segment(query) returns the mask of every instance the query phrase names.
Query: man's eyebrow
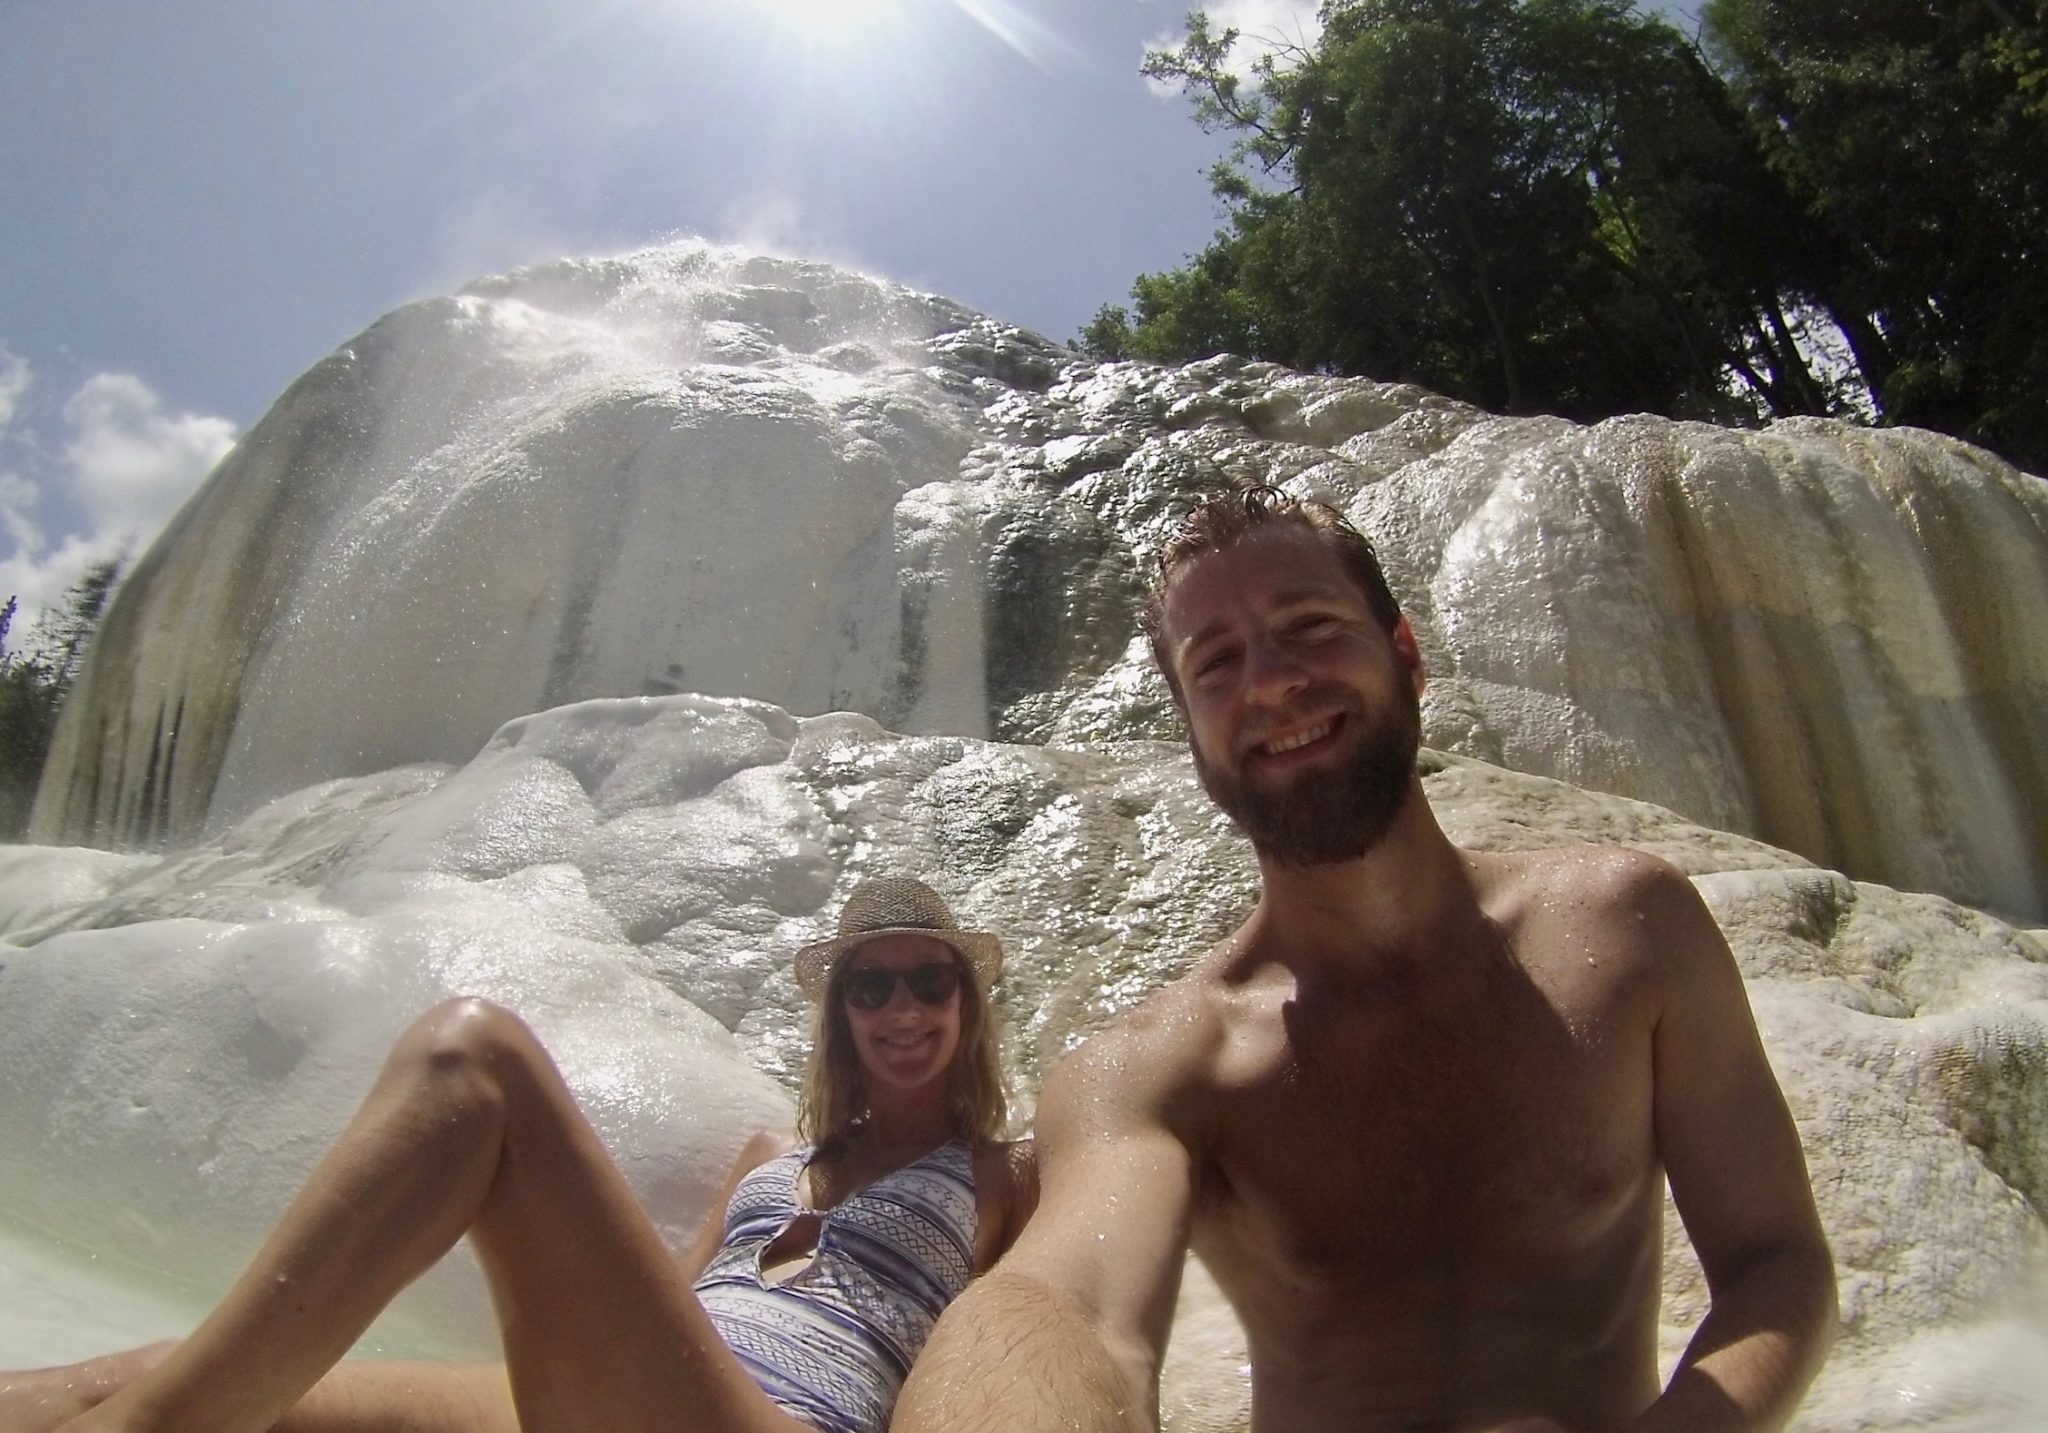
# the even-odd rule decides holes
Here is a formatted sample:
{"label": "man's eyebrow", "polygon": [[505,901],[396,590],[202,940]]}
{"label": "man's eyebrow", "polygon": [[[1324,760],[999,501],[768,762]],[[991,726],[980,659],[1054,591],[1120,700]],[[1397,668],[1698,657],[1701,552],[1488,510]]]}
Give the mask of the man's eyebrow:
{"label": "man's eyebrow", "polygon": [[[1279,612],[1336,595],[1343,590],[1335,585],[1326,583],[1315,583],[1284,590],[1276,595],[1271,605],[1272,611]],[[1175,644],[1174,651],[1184,653],[1227,632],[1230,624],[1228,619],[1220,617],[1209,622]]]}
{"label": "man's eyebrow", "polygon": [[1188,651],[1223,634],[1228,629],[1228,623],[1222,619],[1214,619],[1176,644],[1176,650],[1182,652]]}
{"label": "man's eyebrow", "polygon": [[1284,590],[1278,594],[1272,604],[1275,610],[1284,609],[1320,600],[1340,597],[1348,590],[1343,584],[1318,582]]}

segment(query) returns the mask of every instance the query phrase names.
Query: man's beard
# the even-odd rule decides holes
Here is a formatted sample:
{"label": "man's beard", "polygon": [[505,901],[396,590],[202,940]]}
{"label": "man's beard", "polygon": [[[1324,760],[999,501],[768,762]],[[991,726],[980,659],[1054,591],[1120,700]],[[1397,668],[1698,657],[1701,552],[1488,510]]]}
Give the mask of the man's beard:
{"label": "man's beard", "polygon": [[[1284,865],[1308,866],[1359,859],[1384,837],[1411,794],[1420,734],[1419,701],[1405,686],[1394,710],[1367,736],[1344,765],[1334,770],[1306,770],[1278,788],[1254,786],[1239,773],[1212,767],[1190,743],[1198,776],[1213,801],[1242,829],[1262,857]],[[1329,709],[1328,695],[1312,691],[1303,696],[1306,710]],[[1342,706],[1346,726],[1364,719],[1354,704]]]}

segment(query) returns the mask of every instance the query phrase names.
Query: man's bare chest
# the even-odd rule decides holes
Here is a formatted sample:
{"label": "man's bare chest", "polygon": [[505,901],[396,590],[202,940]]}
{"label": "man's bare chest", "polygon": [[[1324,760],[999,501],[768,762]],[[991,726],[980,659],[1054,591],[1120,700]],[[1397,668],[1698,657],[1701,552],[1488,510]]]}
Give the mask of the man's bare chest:
{"label": "man's bare chest", "polygon": [[1527,984],[1441,991],[1419,999],[1303,999],[1281,1002],[1241,1028],[1217,1071],[1196,1236],[1202,1246],[1236,1246],[1237,1254],[1307,1285],[1436,1276],[1445,1268],[1467,1268],[1498,1279],[1540,1278],[1551,1261],[1572,1259],[1620,1219],[1641,1214],[1644,1187],[1657,1171],[1650,1122],[1649,1024],[1615,1002],[1575,1003]]}

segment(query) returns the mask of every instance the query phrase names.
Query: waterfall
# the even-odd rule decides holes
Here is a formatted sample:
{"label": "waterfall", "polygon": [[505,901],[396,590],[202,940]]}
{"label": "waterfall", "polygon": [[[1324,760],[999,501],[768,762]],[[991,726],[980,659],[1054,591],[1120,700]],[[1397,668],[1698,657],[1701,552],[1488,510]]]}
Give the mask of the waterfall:
{"label": "waterfall", "polygon": [[1097,363],[933,297],[826,267],[692,244],[523,271],[393,313],[295,383],[206,484],[119,592],[57,733],[32,823],[37,840],[141,845],[190,840],[305,784],[422,761],[463,761],[504,720],[564,701],[684,691],[762,699],[800,713],[857,709],[898,730],[1066,743],[1175,735],[1170,705],[1133,636],[1143,571],[1179,503],[1225,481],[1280,480],[1344,506],[1379,543],[1433,675],[1424,728],[1430,744],[1643,800],[1780,844],[1853,874],[2037,920],[2048,901],[2048,486],[1985,453],[1931,434],[1799,419],[1753,433],[1639,417],[1598,424],[1494,418],[1419,390],[1219,359],[1180,368]]}

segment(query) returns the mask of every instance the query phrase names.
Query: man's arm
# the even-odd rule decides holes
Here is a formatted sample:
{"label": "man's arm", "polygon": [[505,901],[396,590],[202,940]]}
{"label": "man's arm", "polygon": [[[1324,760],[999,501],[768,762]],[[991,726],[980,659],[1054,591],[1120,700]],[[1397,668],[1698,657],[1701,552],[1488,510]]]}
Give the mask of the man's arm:
{"label": "man's arm", "polygon": [[1820,1366],[1834,1335],[1837,1307],[1834,1267],[1817,1215],[1798,1135],[1757,1033],[1736,963],[1711,916],[1682,874],[1647,860],[1634,877],[1629,908],[1641,917],[1664,978],[1665,996],[1654,1038],[1654,1118],[1657,1141],[1678,1210],[1707,1279],[1711,1304],[1666,1389],[1636,1425],[1638,1433],[1671,1433],[1675,1430],[1775,1430],[1786,1424]]}
{"label": "man's arm", "polygon": [[1036,1123],[1041,1189],[1037,1211],[1010,1252],[946,1311],[913,1368],[891,1424],[896,1433],[1036,1433],[1130,1433],[1157,1425],[1157,1378],[1186,1251],[1195,1184],[1192,1156],[1167,1119],[1177,1085],[1193,1058],[1188,1031],[1147,1012],[1093,1040],[1056,1068],[1041,1097]]}

